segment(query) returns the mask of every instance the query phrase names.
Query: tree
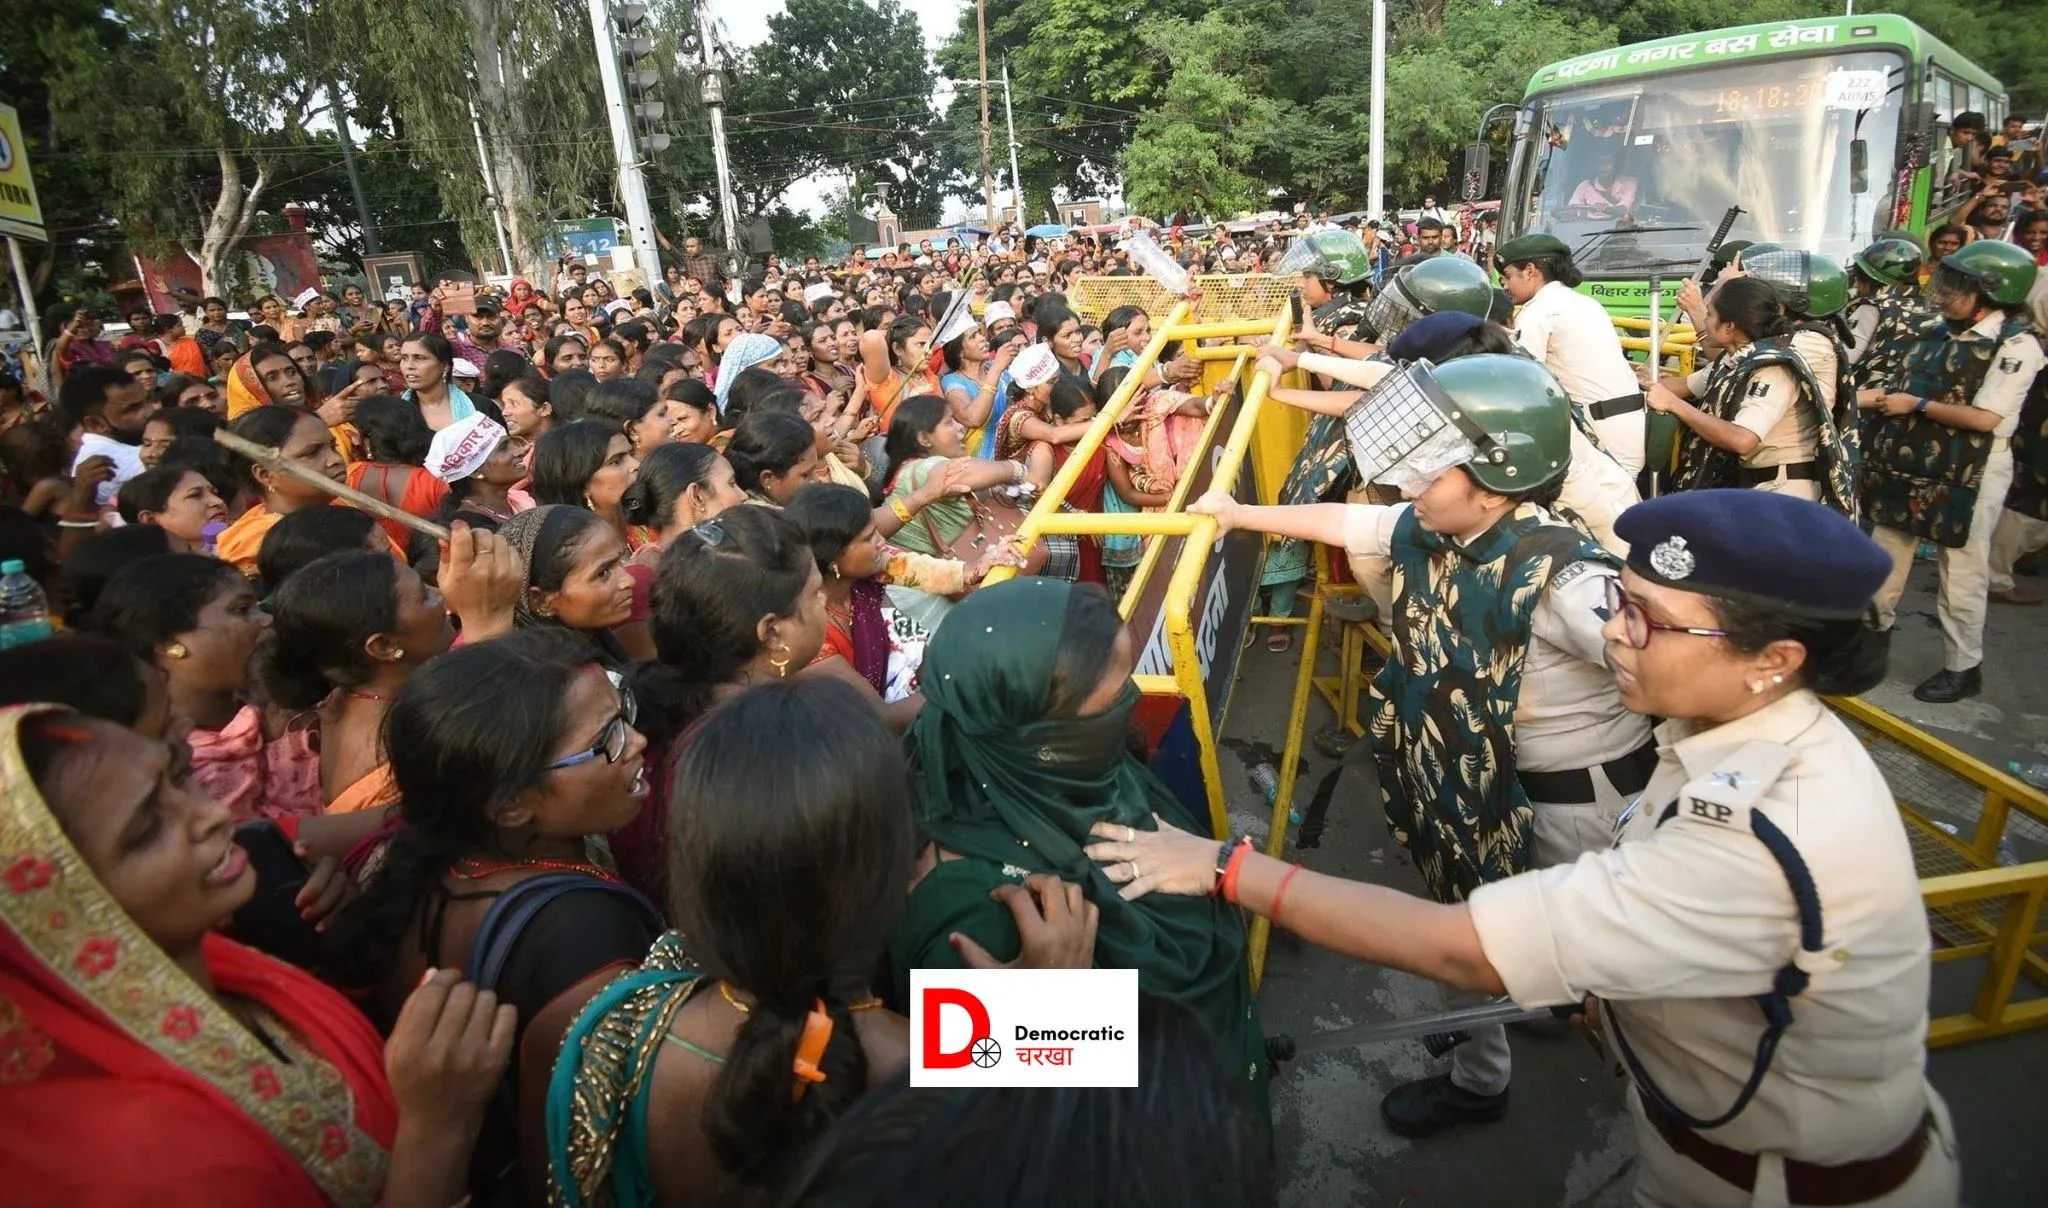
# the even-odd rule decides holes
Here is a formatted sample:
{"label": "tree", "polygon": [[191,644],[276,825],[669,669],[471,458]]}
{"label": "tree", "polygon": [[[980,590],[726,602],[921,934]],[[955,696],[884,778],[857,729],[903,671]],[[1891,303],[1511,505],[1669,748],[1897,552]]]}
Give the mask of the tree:
{"label": "tree", "polygon": [[[1049,212],[1055,187],[1075,196],[1103,192],[1116,183],[1122,171],[1125,150],[1140,114],[1157,104],[1171,69],[1163,56],[1132,34],[1144,18],[1193,20],[1210,11],[1229,7],[1216,0],[1154,0],[1140,5],[1129,0],[987,0],[990,72],[993,80],[1006,60],[1010,69],[1027,215]],[[978,73],[978,43],[974,7],[968,4],[953,35],[937,50],[937,61],[944,75],[968,80]],[[978,133],[973,140],[952,143],[960,184],[956,196],[979,197]],[[977,130],[980,100],[974,87],[957,90],[948,117],[959,131]],[[992,119],[1001,122],[1000,93],[992,98]]]}
{"label": "tree", "polygon": [[1247,169],[1259,145],[1272,132],[1279,108],[1225,68],[1242,60],[1248,39],[1245,30],[1220,12],[1209,12],[1199,20],[1150,19],[1139,28],[1139,40],[1173,68],[1158,105],[1140,119],[1124,159],[1124,192],[1132,209],[1163,214],[1183,207],[1218,215],[1244,208],[1262,208],[1267,195]]}
{"label": "tree", "polygon": [[[18,32],[0,43],[0,98],[17,109],[50,241],[23,245],[31,289],[46,306],[58,299],[51,291],[57,285],[72,296],[106,288],[106,267],[119,261],[120,232],[105,203],[111,194],[110,171],[116,164],[111,155],[74,143],[59,130],[50,101],[49,82],[56,73],[45,46],[61,30],[60,44],[75,36],[93,44],[116,43],[124,36],[94,0],[0,0],[0,27]],[[14,284],[11,274],[0,274],[7,296],[12,296]]]}
{"label": "tree", "polygon": [[767,17],[769,39],[749,51],[739,64],[735,105],[728,118],[734,176],[750,213],[763,213],[795,181],[822,171],[849,171],[867,179],[889,179],[892,206],[909,221],[936,221],[947,184],[948,166],[938,153],[953,137],[931,105],[931,70],[916,17],[893,0],[789,0],[782,12]]}
{"label": "tree", "polygon": [[206,291],[223,290],[226,265],[259,212],[280,155],[302,141],[305,123],[326,108],[316,81],[326,74],[325,50],[339,41],[320,36],[301,9],[242,0],[111,0],[105,10],[110,28],[65,24],[43,28],[41,46],[50,63],[49,97],[58,130],[90,151],[122,155],[107,208],[143,247],[178,247],[198,265]]}

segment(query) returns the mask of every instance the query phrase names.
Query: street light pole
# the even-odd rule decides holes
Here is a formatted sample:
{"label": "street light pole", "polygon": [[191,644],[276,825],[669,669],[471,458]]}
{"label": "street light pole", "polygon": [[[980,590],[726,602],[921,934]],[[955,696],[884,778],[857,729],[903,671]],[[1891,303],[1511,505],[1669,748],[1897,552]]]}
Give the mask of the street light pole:
{"label": "street light pole", "polygon": [[1009,154],[1012,177],[1013,193],[1019,229],[1025,226],[1024,205],[1017,155],[1019,147],[1015,130],[1010,79],[1005,58],[1002,71],[1002,82],[1005,93],[1005,115],[1008,134]]}
{"label": "street light pole", "polygon": [[986,225],[992,236],[996,225],[994,196],[991,172],[991,147],[987,60],[987,45],[985,11],[985,0],[976,0],[979,60],[980,108],[980,163],[984,192]]}
{"label": "street light pole", "polygon": [[714,164],[719,193],[721,221],[727,256],[726,269],[735,281],[741,276],[742,258],[740,250],[736,200],[732,188],[723,116],[724,96],[724,77],[716,63],[708,0],[696,0],[695,7],[701,54],[700,74],[701,98],[710,118]]}
{"label": "street light pole", "polygon": [[1370,61],[1369,197],[1368,217],[1376,220],[1383,216],[1385,207],[1384,146],[1386,0],[1374,0],[1372,12],[1372,29]]}
{"label": "street light pole", "polygon": [[619,193],[625,209],[636,264],[650,287],[663,280],[653,234],[653,221],[622,78],[609,0],[589,0],[589,10],[597,52],[598,68],[618,166]]}

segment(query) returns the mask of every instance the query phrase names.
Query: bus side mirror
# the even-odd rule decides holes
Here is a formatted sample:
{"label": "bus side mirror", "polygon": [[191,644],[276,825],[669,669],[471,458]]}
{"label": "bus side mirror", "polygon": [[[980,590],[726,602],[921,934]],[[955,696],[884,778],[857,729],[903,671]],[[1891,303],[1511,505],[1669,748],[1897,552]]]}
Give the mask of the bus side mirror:
{"label": "bus side mirror", "polygon": [[1850,192],[1854,194],[1862,194],[1868,192],[1868,145],[1866,140],[1858,138],[1851,141],[1849,148]]}
{"label": "bus side mirror", "polygon": [[1467,202],[1476,202],[1482,199],[1487,189],[1489,170],[1489,147],[1482,140],[1467,147],[1464,163],[1462,197]]}

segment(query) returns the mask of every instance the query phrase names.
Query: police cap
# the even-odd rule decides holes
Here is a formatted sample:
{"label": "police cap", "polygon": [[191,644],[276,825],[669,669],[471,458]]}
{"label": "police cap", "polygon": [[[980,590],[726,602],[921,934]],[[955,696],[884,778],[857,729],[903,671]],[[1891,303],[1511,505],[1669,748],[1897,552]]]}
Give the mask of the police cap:
{"label": "police cap", "polygon": [[1546,233],[1530,233],[1502,243],[1497,250],[1497,257],[1501,263],[1512,264],[1546,257],[1569,258],[1570,250],[1565,243],[1554,236]]}
{"label": "police cap", "polygon": [[1631,505],[1615,522],[1615,534],[1630,544],[1628,566],[1645,579],[1680,590],[1744,601],[1778,605],[1807,616],[1835,619],[1860,618],[1892,568],[1890,559],[1857,525],[1829,507],[1785,494],[1738,488],[1685,491]]}

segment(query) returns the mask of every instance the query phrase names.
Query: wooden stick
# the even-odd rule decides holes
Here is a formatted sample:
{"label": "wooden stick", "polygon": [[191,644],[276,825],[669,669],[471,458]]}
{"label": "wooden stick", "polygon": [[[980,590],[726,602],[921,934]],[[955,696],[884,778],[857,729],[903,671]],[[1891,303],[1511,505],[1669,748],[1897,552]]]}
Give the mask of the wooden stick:
{"label": "wooden stick", "polygon": [[441,542],[450,541],[449,529],[409,513],[385,501],[328,478],[297,462],[284,458],[280,450],[258,444],[222,429],[212,438],[223,447],[281,474],[317,488],[372,515],[389,520]]}

